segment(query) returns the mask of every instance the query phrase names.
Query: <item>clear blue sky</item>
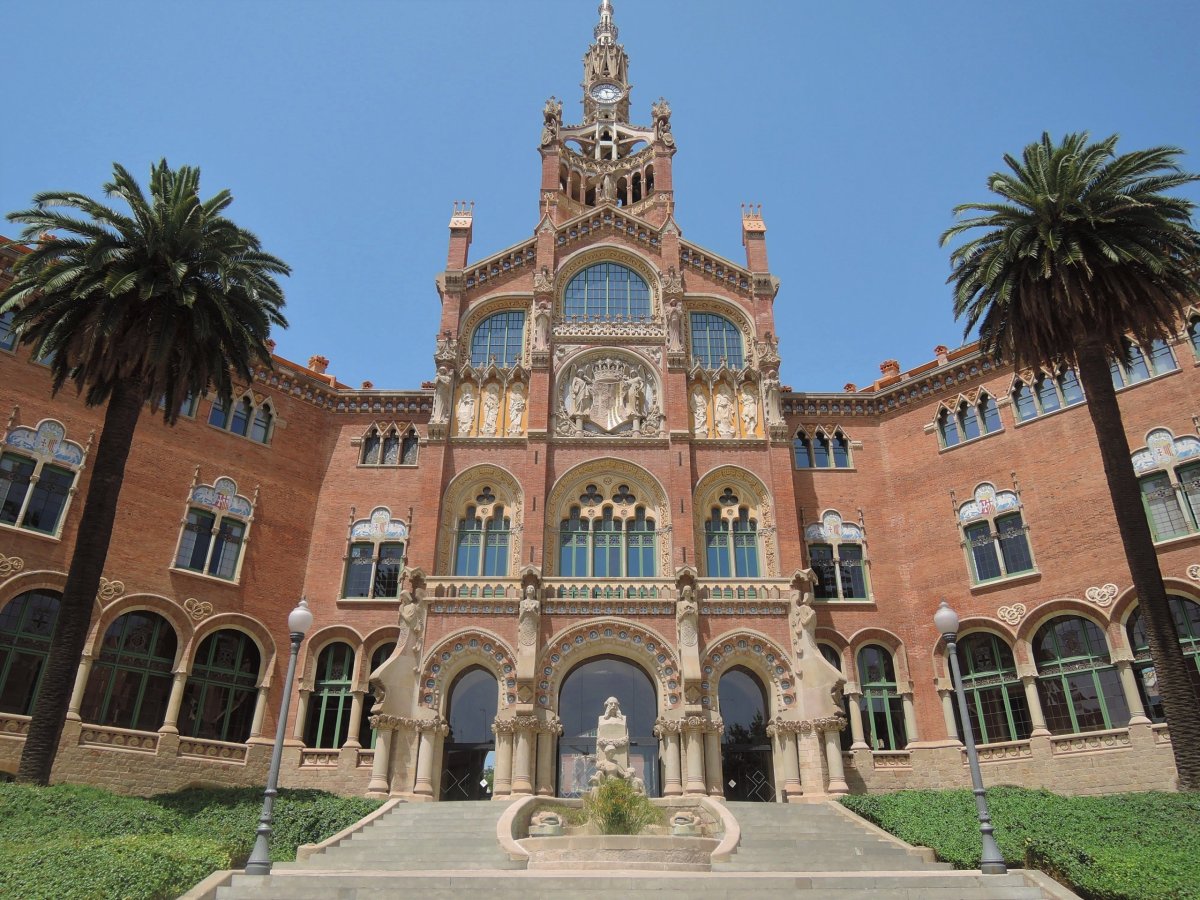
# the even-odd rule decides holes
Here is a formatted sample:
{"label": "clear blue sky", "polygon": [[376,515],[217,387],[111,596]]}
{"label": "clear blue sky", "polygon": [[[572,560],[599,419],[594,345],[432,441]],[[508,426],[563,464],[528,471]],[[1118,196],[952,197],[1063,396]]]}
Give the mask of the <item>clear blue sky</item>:
{"label": "clear blue sky", "polygon": [[[290,330],[277,335],[279,352],[299,362],[318,352],[332,359],[330,371],[353,387],[368,378],[381,388],[414,388],[429,377],[439,306],[432,279],[444,264],[452,199],[476,200],[474,260],[531,236],[537,214],[541,105],[550,93],[566,98],[565,118],[576,119],[582,55],[591,37],[598,0],[392,0],[198,2],[59,0],[52,4],[6,3],[1,34],[6,80],[0,153],[0,213],[22,208],[39,189],[74,189],[96,194],[117,160],[144,177],[152,159],[200,165],[206,194],[228,186],[237,198],[229,213],[295,269],[287,284]],[[950,314],[947,253],[936,244],[955,203],[986,199],[986,176],[1043,131],[1120,132],[1123,150],[1168,143],[1189,151],[1185,166],[1200,170],[1200,2],[795,2],[680,0],[614,0],[621,39],[630,55],[635,120],[648,120],[650,102],[664,94],[675,109],[677,218],[687,238],[741,263],[740,202],[763,203],[772,269],[783,281],[776,307],[786,382],[799,390],[840,390],[844,382],[871,383],[885,357],[907,368],[931,358],[936,343],[960,344],[961,330]]]}

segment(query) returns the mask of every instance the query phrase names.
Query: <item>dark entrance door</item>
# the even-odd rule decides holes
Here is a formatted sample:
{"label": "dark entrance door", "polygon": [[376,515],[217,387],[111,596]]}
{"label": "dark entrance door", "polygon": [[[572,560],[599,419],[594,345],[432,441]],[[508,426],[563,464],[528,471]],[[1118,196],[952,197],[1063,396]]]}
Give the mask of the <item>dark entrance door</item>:
{"label": "dark entrance door", "polygon": [[767,706],[765,690],[756,675],[741,667],[736,667],[722,674],[718,688],[720,712],[725,725],[722,747],[722,774],[725,797],[731,801],[775,802],[775,793],[773,763],[770,740],[766,733]]}
{"label": "dark entrance door", "polygon": [[482,668],[472,668],[459,675],[451,688],[448,709],[449,732],[444,742],[440,800],[488,800],[491,796],[494,770],[495,746],[491,726],[497,714],[499,688],[495,676]]}
{"label": "dark entrance door", "polygon": [[629,763],[644,782],[649,796],[661,796],[657,738],[652,734],[658,708],[654,683],[640,667],[620,658],[602,657],[584,662],[567,675],[559,692],[559,716],[565,729],[559,742],[558,795],[566,797],[578,797],[588,789],[590,778],[595,770],[596,736],[597,723],[607,697],[617,697],[630,734]]}

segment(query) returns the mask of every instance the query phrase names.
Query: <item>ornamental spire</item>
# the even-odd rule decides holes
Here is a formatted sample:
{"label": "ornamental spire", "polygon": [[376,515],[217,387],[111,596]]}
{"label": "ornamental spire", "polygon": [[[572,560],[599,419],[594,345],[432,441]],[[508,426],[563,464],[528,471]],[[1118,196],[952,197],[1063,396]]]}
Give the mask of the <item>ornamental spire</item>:
{"label": "ornamental spire", "polygon": [[602,0],[598,10],[600,17],[599,23],[594,27],[594,40],[600,44],[614,44],[618,36],[618,30],[613,21],[613,9],[611,0]]}

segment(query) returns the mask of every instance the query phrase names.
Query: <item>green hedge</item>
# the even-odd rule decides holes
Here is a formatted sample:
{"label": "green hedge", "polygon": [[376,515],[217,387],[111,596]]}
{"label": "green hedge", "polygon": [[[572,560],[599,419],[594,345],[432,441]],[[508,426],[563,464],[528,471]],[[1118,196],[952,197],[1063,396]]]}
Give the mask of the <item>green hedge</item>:
{"label": "green hedge", "polygon": [[[262,801],[261,789],[196,789],[148,798],[131,798],[84,786],[60,785],[44,788],[0,783],[0,896],[65,900],[155,900],[176,897],[215,870],[241,866],[250,852]],[[275,805],[272,857],[276,860],[293,860],[298,845],[322,841],[376,809],[380,803],[360,798],[345,798],[314,790],[282,791]]]}
{"label": "green hedge", "polygon": [[[1041,868],[1090,900],[1149,900],[1153,898],[1200,898],[1200,794],[1143,793],[1069,798],[1048,791],[998,786],[987,793],[998,845],[1008,865]],[[977,868],[980,861],[980,836],[973,795],[967,790],[949,791],[915,791],[843,797],[843,805],[910,843],[930,847],[944,860],[959,868]]]}

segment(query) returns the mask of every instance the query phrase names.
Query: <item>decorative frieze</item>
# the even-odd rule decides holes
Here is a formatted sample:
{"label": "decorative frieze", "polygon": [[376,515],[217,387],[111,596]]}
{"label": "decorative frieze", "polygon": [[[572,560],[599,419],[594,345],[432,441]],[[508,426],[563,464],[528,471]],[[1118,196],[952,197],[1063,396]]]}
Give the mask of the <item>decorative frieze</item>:
{"label": "decorative frieze", "polygon": [[193,738],[180,737],[178,756],[195,758],[240,764],[244,764],[247,757],[247,745]]}
{"label": "decorative frieze", "polygon": [[[1031,742],[1027,741],[1007,742],[988,745],[981,745],[977,747],[979,762],[998,762],[1012,760],[1033,758]],[[963,765],[969,764],[965,747],[962,751]]]}
{"label": "decorative frieze", "polygon": [[[449,733],[449,723],[441,716],[430,718],[416,718],[410,717],[378,714],[370,717],[369,721],[372,728],[379,730],[394,730],[407,729],[419,732],[431,732],[444,735]],[[497,723],[503,720],[498,719]]]}
{"label": "decorative frieze", "polygon": [[1051,738],[1051,748],[1054,755],[1062,755],[1082,753],[1106,750],[1119,750],[1131,748],[1131,740],[1127,728],[1108,732],[1098,732],[1089,734],[1062,736],[1055,736]]}
{"label": "decorative frieze", "polygon": [[85,725],[80,732],[79,745],[153,753],[157,751],[159,734],[98,726]]}

